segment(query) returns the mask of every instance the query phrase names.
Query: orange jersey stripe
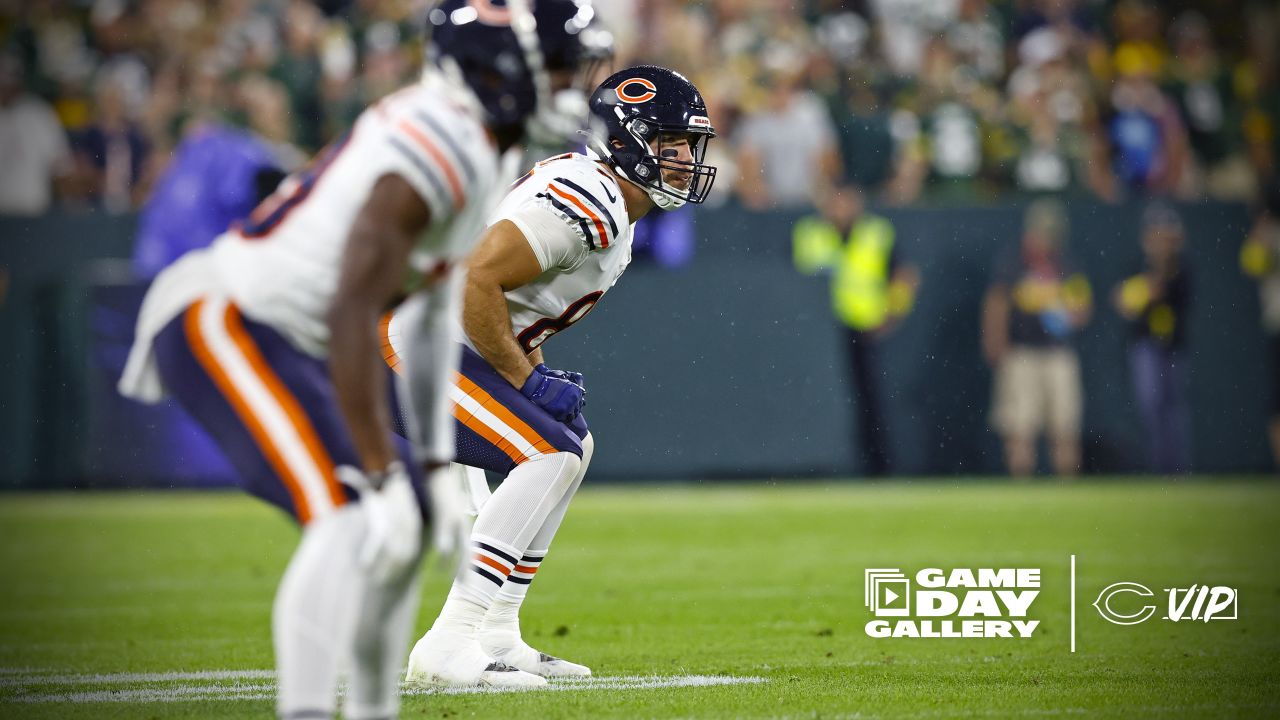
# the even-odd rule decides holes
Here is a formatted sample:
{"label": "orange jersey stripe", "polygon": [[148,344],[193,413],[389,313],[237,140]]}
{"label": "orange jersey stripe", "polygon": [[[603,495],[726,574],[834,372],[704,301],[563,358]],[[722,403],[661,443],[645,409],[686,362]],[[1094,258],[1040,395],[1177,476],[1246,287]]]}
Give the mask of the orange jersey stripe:
{"label": "orange jersey stripe", "polygon": [[594,213],[581,201],[576,197],[559,190],[553,183],[547,187],[561,197],[571,202],[591,219],[598,231],[603,248],[608,246],[608,235],[606,234],[604,225],[598,216]]}
{"label": "orange jersey stripe", "polygon": [[454,382],[463,392],[477,401],[485,408],[518,434],[537,451],[541,453],[552,453],[557,452],[555,448],[529,425],[519,418],[482,388],[460,373],[455,373]]}
{"label": "orange jersey stripe", "polygon": [[484,564],[500,572],[505,578],[511,571],[500,563],[483,554],[478,554],[474,557]]}
{"label": "orange jersey stripe", "polygon": [[459,405],[453,404],[452,411],[455,418],[465,426],[482,437],[512,459],[517,464],[521,464],[529,460],[521,451]]}
{"label": "orange jersey stripe", "polygon": [[402,374],[401,365],[402,361],[391,342],[389,335],[389,328],[392,318],[392,313],[388,312],[381,319],[379,323],[379,334],[382,344],[382,355],[385,363],[397,374]]}
{"label": "orange jersey stripe", "polygon": [[205,301],[199,300],[188,308],[184,317],[184,330],[187,341],[195,357],[233,408],[274,470],[282,480],[293,502],[301,523],[306,524],[311,518],[311,510],[299,482],[284,460],[282,455],[263,426],[209,349],[199,326],[199,315]]}
{"label": "orange jersey stripe", "polygon": [[426,134],[406,120],[401,120],[398,124],[399,128],[413,139],[436,163],[444,173],[454,197],[454,210],[460,210],[465,203],[465,199],[462,184],[451,163]]}
{"label": "orange jersey stripe", "polygon": [[341,506],[347,501],[346,495],[336,478],[335,465],[306,412],[293,394],[266,361],[259,349],[244,327],[238,309],[232,304],[228,304],[225,316],[226,327],[232,339],[277,402],[285,411],[296,431],[301,438],[312,460],[322,473],[329,496],[335,506]]}
{"label": "orange jersey stripe", "polygon": [[514,567],[514,571],[519,572],[526,574],[535,574],[537,570],[536,566],[533,567],[521,565],[517,565]]}

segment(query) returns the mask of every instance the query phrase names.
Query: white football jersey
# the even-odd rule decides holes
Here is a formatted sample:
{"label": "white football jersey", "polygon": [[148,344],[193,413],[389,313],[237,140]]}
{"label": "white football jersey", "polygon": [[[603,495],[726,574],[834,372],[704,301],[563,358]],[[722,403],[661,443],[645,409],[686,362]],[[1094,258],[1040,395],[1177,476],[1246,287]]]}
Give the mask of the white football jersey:
{"label": "white football jersey", "polygon": [[430,207],[431,223],[412,253],[403,283],[406,294],[420,288],[424,279],[464,257],[471,250],[499,194],[499,152],[487,134],[474,96],[434,74],[420,82],[388,97],[363,112],[350,132],[316,157],[309,167],[291,176],[240,225],[219,238],[210,250],[223,288],[246,315],[279,330],[304,351],[321,357],[327,352],[328,330],[325,318],[339,279],[343,254],[351,227],[378,179],[391,173],[408,180]]}
{"label": "white football jersey", "polygon": [[569,153],[541,161],[513,185],[493,215],[490,224],[506,219],[520,227],[545,272],[527,285],[506,293],[507,307],[516,339],[527,353],[537,348],[549,337],[582,319],[617,281],[631,261],[632,228],[616,174],[603,164],[581,154]]}

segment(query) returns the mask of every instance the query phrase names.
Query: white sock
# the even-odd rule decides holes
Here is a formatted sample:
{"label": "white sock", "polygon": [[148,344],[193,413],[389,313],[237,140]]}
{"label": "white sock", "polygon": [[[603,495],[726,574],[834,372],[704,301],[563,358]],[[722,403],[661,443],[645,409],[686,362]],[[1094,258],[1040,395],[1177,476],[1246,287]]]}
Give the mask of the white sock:
{"label": "white sock", "polygon": [[583,453],[579,467],[567,491],[549,514],[512,571],[492,602],[483,624],[483,629],[519,633],[519,612],[537,571],[547,554],[551,543],[567,512],[570,502],[583,481],[593,454],[594,446],[593,437],[589,433],[582,442]]}
{"label": "white sock", "polygon": [[335,712],[339,671],[348,661],[355,624],[360,582],[356,554],[363,531],[363,519],[358,507],[352,504],[313,520],[304,528],[302,538],[279,585],[274,604],[272,622],[279,690],[276,711],[285,719],[331,717]]}
{"label": "white sock", "polygon": [[419,564],[415,562],[409,571],[387,583],[380,584],[365,576],[354,639],[354,662],[351,670],[350,685],[344,708],[344,717],[348,720],[375,720],[395,718],[399,709],[399,683],[404,652],[410,641],[418,604],[418,572]]}
{"label": "white sock", "polygon": [[567,452],[558,452],[528,461],[516,467],[481,509],[471,536],[472,554],[455,581],[433,628],[474,636],[498,592],[547,518],[559,505],[582,465],[578,456]]}

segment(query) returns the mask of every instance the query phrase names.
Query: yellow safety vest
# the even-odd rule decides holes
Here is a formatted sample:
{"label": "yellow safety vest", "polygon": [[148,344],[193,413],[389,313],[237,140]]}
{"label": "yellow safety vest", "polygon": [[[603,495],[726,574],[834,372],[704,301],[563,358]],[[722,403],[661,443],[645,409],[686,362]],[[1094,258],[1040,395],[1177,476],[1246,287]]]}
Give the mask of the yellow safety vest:
{"label": "yellow safety vest", "polygon": [[857,330],[872,330],[882,326],[892,309],[896,314],[908,308],[891,308],[889,281],[889,264],[894,238],[893,226],[883,218],[867,215],[852,228],[846,242],[841,243],[839,233],[831,224],[816,218],[807,218],[798,223],[793,233],[793,260],[798,271],[811,274],[828,267],[835,272],[831,286],[833,309],[837,317],[848,326]]}

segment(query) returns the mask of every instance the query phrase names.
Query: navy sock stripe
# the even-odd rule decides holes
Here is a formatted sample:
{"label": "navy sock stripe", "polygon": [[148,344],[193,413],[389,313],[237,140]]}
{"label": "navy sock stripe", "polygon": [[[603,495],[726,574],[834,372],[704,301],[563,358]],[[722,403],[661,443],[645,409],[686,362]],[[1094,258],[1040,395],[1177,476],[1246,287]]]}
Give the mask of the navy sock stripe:
{"label": "navy sock stripe", "polygon": [[472,565],[471,569],[475,572],[496,584],[500,587],[503,583],[503,580],[490,572],[478,566]]}
{"label": "navy sock stripe", "polygon": [[482,542],[475,542],[476,546],[489,552],[508,562],[511,566],[517,564],[516,558],[492,546]]}

